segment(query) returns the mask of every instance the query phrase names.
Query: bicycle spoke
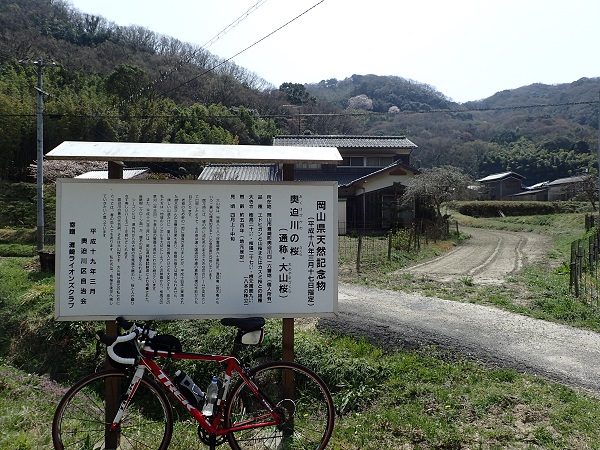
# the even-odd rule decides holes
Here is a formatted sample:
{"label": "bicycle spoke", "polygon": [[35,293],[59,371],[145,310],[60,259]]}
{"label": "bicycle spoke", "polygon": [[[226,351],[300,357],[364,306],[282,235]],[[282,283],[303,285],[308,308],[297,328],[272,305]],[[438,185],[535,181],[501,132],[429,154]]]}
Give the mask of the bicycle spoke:
{"label": "bicycle spoke", "polygon": [[[280,425],[257,427],[230,433],[227,438],[233,450],[262,450],[303,449],[320,450],[324,448],[330,438],[333,428],[333,407],[329,393],[323,383],[314,373],[299,365],[292,363],[269,363],[255,369],[253,379],[261,392],[273,405],[284,421]],[[255,424],[272,421],[273,417],[245,383],[241,382],[232,390],[226,413],[227,426]],[[293,379],[295,388],[291,394],[284,394],[283,379]]]}
{"label": "bicycle spoke", "polygon": [[167,448],[172,433],[172,420],[170,406],[165,396],[153,383],[142,380],[120,423],[116,433],[108,433],[105,416],[106,404],[104,397],[106,383],[110,380],[116,380],[122,393],[126,391],[130,379],[124,374],[113,370],[91,375],[78,383],[67,393],[59,405],[53,421],[53,440],[56,450],[93,450],[106,448],[107,437],[117,443],[117,450],[135,450],[154,449],[163,450]]}

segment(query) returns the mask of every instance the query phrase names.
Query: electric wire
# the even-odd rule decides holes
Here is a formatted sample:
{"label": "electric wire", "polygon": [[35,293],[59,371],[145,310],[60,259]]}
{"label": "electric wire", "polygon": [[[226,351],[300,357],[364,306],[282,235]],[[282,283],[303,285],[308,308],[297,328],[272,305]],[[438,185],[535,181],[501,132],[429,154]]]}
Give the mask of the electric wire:
{"label": "electric wire", "polygon": [[238,25],[248,17],[268,0],[259,0],[231,23],[203,45],[197,48],[186,58],[182,59],[169,70],[161,74],[161,76],[142,88],[136,93],[132,94],[128,99],[123,100],[111,109],[122,108],[122,107],[138,98],[145,92],[149,90],[156,85],[164,81],[171,75],[179,70],[185,65],[190,63],[196,56],[200,50],[205,50]]}
{"label": "electric wire", "polygon": [[[584,101],[557,103],[524,105],[478,108],[452,109],[418,110],[412,111],[406,110],[395,113],[381,112],[351,112],[329,113],[269,114],[261,115],[257,115],[258,118],[287,118],[308,117],[329,117],[352,116],[388,116],[401,115],[424,114],[484,112],[513,110],[554,107],[562,107],[600,104],[599,100],[592,101]],[[111,118],[118,119],[120,116],[113,114],[106,114],[102,115],[94,114],[79,114],[47,113],[46,118],[53,119],[69,117],[78,118]],[[175,117],[175,114],[137,114],[127,116],[130,118],[145,119],[160,118],[168,118]],[[35,113],[28,114],[0,114],[0,117],[36,117]],[[209,115],[205,117],[218,118],[238,118],[238,115]]]}
{"label": "electric wire", "polygon": [[326,0],[321,0],[309,8],[273,31],[266,35],[232,56],[217,64],[211,68],[188,80],[160,94],[164,96],[213,71],[245,52],[252,48],[292,23],[312,10],[325,1]]}
{"label": "electric wire", "polygon": [[228,25],[216,35],[200,47],[205,48],[210,47],[213,43],[217,42],[220,38],[226,34],[238,25],[261,6],[269,0],[258,0],[254,5],[249,8],[241,15]]}

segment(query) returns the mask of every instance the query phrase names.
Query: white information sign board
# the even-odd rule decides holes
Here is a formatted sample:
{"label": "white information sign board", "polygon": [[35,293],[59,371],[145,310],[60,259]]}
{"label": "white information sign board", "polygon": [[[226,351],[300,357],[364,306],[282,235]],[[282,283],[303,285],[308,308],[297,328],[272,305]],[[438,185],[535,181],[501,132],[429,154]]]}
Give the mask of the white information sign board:
{"label": "white information sign board", "polygon": [[256,315],[272,317],[325,316],[337,313],[337,188],[334,182],[304,184],[299,182],[270,183],[126,180],[101,180],[62,179],[57,181],[57,233],[56,318],[60,320],[111,320],[118,316],[140,319],[177,319]]}

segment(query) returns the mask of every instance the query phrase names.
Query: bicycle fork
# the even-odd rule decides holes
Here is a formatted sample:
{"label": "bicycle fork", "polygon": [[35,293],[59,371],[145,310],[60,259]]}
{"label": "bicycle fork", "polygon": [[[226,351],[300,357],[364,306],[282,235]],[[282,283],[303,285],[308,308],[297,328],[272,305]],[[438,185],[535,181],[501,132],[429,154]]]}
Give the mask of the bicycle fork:
{"label": "bicycle fork", "polygon": [[125,394],[121,397],[122,399],[120,404],[108,429],[111,432],[116,432],[123,416],[141,381],[145,372],[146,368],[143,364],[138,365]]}

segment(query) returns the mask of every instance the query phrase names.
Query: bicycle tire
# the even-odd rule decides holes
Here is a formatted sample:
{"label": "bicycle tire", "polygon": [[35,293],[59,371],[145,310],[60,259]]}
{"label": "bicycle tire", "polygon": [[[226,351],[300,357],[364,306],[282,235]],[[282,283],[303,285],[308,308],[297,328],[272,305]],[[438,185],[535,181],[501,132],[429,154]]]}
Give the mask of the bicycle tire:
{"label": "bicycle tire", "polygon": [[[232,450],[299,449],[321,450],[325,448],[332,434],[334,426],[334,406],[329,390],[319,376],[309,369],[299,364],[290,362],[270,362],[250,369],[249,376],[258,387],[261,393],[277,406],[278,410],[284,414],[287,420],[282,425],[263,427],[228,433],[227,438]],[[225,424],[229,427],[253,421],[260,422],[266,414],[268,420],[272,418],[267,410],[252,392],[244,380],[240,380],[231,391],[224,414]],[[283,393],[283,376],[294,375],[295,394],[290,398]]]}
{"label": "bicycle tire", "polygon": [[[52,428],[53,445],[56,450],[90,449],[106,449],[105,431],[106,427],[105,412],[106,408],[105,393],[105,385],[108,380],[115,380],[122,393],[126,392],[131,378],[127,373],[117,370],[106,370],[89,375],[77,382],[64,396],[59,403],[53,419]],[[143,377],[121,421],[117,436],[112,436],[117,442],[116,450],[126,449],[130,450],[167,449],[172,435],[173,421],[171,405],[165,394],[152,380]]]}

